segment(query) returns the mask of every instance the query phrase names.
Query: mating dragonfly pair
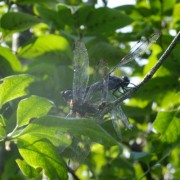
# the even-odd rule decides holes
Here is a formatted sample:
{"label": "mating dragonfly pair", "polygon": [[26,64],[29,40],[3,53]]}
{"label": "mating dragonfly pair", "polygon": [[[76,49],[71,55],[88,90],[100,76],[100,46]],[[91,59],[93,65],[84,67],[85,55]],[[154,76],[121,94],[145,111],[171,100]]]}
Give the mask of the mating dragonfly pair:
{"label": "mating dragonfly pair", "polygon": [[[153,43],[155,43],[159,36],[159,32],[154,34],[147,40],[141,40],[131,49],[130,53],[125,56],[117,65],[108,72],[106,69],[102,78],[102,79],[88,86],[89,78],[89,59],[87,50],[84,44],[81,40],[76,41],[73,53],[74,55],[73,61],[74,67],[73,88],[61,92],[62,96],[69,105],[71,109],[68,117],[77,112],[80,116],[85,116],[88,114],[98,117],[97,115],[104,106],[110,101],[114,98],[115,100],[117,91],[121,92],[125,92],[129,84],[132,84],[127,76],[119,77],[113,75],[113,73],[118,67],[123,65],[137,58],[143,54]],[[129,130],[132,127],[128,120],[127,116],[125,115],[120,106],[116,106],[110,113],[115,117],[112,120],[113,126],[118,136],[121,137],[120,127],[122,121]],[[99,94],[94,98],[97,93]]]}

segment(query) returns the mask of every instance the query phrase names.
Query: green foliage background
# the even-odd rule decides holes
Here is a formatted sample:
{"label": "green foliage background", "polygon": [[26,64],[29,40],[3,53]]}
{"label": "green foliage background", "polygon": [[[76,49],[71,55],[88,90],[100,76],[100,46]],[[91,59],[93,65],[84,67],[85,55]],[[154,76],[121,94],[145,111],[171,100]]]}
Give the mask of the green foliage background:
{"label": "green foliage background", "polygon": [[[72,61],[72,44],[81,35],[86,45],[90,60],[90,67],[94,67],[101,58],[108,62],[109,67],[115,66],[130,49],[129,43],[137,41],[142,37],[148,37],[158,30],[162,33],[157,43],[151,46],[149,53],[143,55],[143,59],[149,59],[146,65],[138,64],[131,66],[130,76],[142,79],[150,70],[173,39],[173,33],[177,33],[180,28],[180,2],[176,0],[138,0],[135,5],[126,5],[113,8],[106,7],[106,0],[103,7],[95,8],[96,0],[86,2],[71,0],[63,1],[53,0],[49,1],[19,0],[10,1],[0,1],[0,15],[1,35],[0,58],[0,140],[0,179],[41,179],[45,176],[51,179],[68,179],[68,169],[64,159],[70,159],[70,147],[74,141],[72,137],[76,138],[81,144],[86,143],[81,148],[79,161],[81,165],[76,172],[71,170],[71,179],[75,173],[79,179],[141,179],[145,180],[156,179],[176,179],[180,177],[179,147],[180,137],[180,118],[179,107],[180,103],[179,82],[180,62],[179,43],[175,48],[172,53],[150,81],[122,106],[133,126],[131,131],[122,126],[122,140],[118,139],[110,120],[99,125],[95,120],[87,119],[75,119],[67,121],[65,117],[68,111],[65,103],[60,95],[61,91],[72,87],[73,72]],[[117,30],[127,26],[132,29],[131,33]],[[125,71],[117,71],[116,75],[121,76]],[[89,145],[92,146],[89,154]],[[93,78],[93,72],[89,75]]]}

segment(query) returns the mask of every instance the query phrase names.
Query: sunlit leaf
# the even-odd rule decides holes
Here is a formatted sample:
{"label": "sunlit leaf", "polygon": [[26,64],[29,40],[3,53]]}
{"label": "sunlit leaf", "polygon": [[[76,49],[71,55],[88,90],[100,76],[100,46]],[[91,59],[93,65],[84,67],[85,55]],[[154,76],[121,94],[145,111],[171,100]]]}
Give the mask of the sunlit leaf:
{"label": "sunlit leaf", "polygon": [[53,103],[47,99],[40,97],[36,96],[32,96],[26,99],[21,100],[18,106],[17,115],[17,126],[20,127],[25,125],[29,123],[29,121],[33,118],[38,118],[47,114],[50,109],[53,105]]}
{"label": "sunlit leaf", "polygon": [[6,126],[6,122],[3,116],[1,114],[0,116],[0,126]]}
{"label": "sunlit leaf", "polygon": [[36,177],[38,175],[40,175],[40,169],[36,168],[38,169],[36,169],[27,164],[24,160],[18,159],[17,158],[16,162],[18,165],[23,174],[29,178]]}
{"label": "sunlit leaf", "polygon": [[153,124],[154,129],[161,135],[160,137],[162,141],[167,143],[169,144],[173,144],[179,142],[180,138],[180,130],[179,132],[180,126],[180,116],[177,111],[176,113],[175,111],[173,112],[159,112],[157,117],[156,118],[155,122]]}
{"label": "sunlit leaf", "polygon": [[0,139],[5,139],[6,135],[6,132],[4,127],[0,126]]}
{"label": "sunlit leaf", "polygon": [[0,106],[1,106],[7,102],[11,100],[15,99],[19,97],[21,97],[27,94],[26,89],[29,85],[35,79],[32,76],[24,74],[20,75],[16,75],[7,77],[1,80],[2,83],[0,85]]}
{"label": "sunlit leaf", "polygon": [[[179,25],[180,17],[180,3],[178,3],[174,5],[173,14],[173,19],[175,22],[176,23],[177,21],[177,27]],[[176,26],[175,25],[175,27],[176,27]]]}
{"label": "sunlit leaf", "polygon": [[166,12],[168,12],[168,14],[171,14],[175,4],[176,4],[176,0],[172,0],[170,1],[164,1],[163,7],[163,11]]}
{"label": "sunlit leaf", "polygon": [[64,163],[52,145],[49,141],[45,140],[40,140],[35,137],[28,135],[27,134],[25,139],[19,139],[17,144],[18,146],[19,151],[24,160],[31,166],[36,169],[39,168],[41,168],[41,170],[44,170],[45,175],[51,179],[57,179],[55,178],[63,179],[67,179],[67,171],[66,167]]}
{"label": "sunlit leaf", "polygon": [[22,69],[21,64],[19,60],[17,58],[10,50],[10,49],[4,47],[0,47],[0,66],[1,72],[5,70],[4,69],[8,67],[12,69],[13,71],[20,72]]}
{"label": "sunlit leaf", "polygon": [[50,61],[56,60],[56,59],[60,60],[61,58],[64,59],[71,59],[71,49],[69,44],[67,40],[63,37],[55,35],[49,34],[51,35],[43,35],[38,38],[34,40],[33,40],[23,47],[22,47],[18,50],[18,54],[20,57],[27,58],[33,58],[40,57],[44,60],[47,59]]}

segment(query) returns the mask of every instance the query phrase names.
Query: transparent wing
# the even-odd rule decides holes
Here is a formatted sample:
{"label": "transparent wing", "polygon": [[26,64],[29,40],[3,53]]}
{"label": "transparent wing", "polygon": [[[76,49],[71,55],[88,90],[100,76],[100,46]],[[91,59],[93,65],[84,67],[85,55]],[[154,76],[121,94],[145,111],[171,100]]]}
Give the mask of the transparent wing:
{"label": "transparent wing", "polygon": [[113,126],[117,134],[120,139],[122,138],[121,133],[120,127],[122,126],[122,122],[129,130],[130,128],[131,130],[132,126],[129,122],[127,117],[123,111],[121,107],[122,106],[116,106],[112,111],[112,113],[111,111],[113,117],[111,118],[113,118],[112,121]]}
{"label": "transparent wing", "polygon": [[[67,163],[67,165],[69,161],[69,165],[68,165],[71,169],[76,170],[84,161],[87,157],[90,151],[91,142],[89,138],[87,136],[79,135],[80,136],[76,135],[76,136],[71,133],[67,132],[64,132],[60,130],[57,133],[56,137],[54,137],[54,141],[58,147],[58,153],[62,155],[62,157],[64,157]],[[61,138],[58,137],[60,136]],[[58,142],[57,140],[58,138]],[[60,139],[60,143],[59,141]]]}
{"label": "transparent wing", "polygon": [[83,100],[85,96],[86,91],[85,90],[88,84],[89,78],[89,59],[87,50],[84,43],[80,40],[79,40],[75,42],[75,45],[73,53],[74,55],[73,61],[74,67],[73,87],[73,100],[83,101]]}
{"label": "transparent wing", "polygon": [[71,146],[68,147],[65,152],[65,155],[68,161],[70,162],[68,166],[72,169],[75,170],[84,162],[88,155],[90,151],[90,145],[91,145],[89,141],[84,137],[83,136],[81,137],[72,137],[72,142]]}
{"label": "transparent wing", "polygon": [[103,82],[102,95],[102,101],[104,101],[108,99],[108,88],[109,78],[108,69],[109,71],[108,67],[107,62],[106,64],[103,60],[102,64],[103,62],[102,69],[102,77],[103,81],[102,84]]}
{"label": "transparent wing", "polygon": [[86,101],[91,101],[89,100],[96,101],[105,101],[107,99],[108,93],[108,87],[109,77],[108,70],[108,66],[106,62],[102,60],[100,60],[97,65],[96,64],[94,75],[94,79],[93,77],[95,83],[89,86],[88,91],[86,95]]}
{"label": "transparent wing", "polygon": [[[122,124],[129,129],[133,128],[132,127],[132,126],[129,121],[127,116],[126,115],[123,111],[120,105],[116,105],[118,106],[114,106],[110,113],[111,113],[111,117],[113,126],[115,131],[116,131],[117,136],[121,139],[122,138],[121,134],[121,130]],[[108,98],[109,101],[112,101],[116,99],[113,95],[109,93]]]}
{"label": "transparent wing", "polygon": [[143,39],[138,42],[130,51],[130,53],[125,56],[115,67],[111,69],[110,73],[111,73],[119,66],[121,66],[135,59],[136,58],[137,58],[143,54],[152,44],[156,42],[160,35],[160,33],[156,33],[152,35],[149,39],[145,40],[143,40]]}

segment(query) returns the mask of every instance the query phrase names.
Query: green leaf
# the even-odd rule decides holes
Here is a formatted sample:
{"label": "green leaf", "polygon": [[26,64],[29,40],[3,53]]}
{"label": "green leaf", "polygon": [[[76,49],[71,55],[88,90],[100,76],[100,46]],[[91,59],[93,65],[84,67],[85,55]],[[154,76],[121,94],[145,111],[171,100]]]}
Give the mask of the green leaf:
{"label": "green leaf", "polygon": [[4,47],[0,47],[0,69],[2,73],[6,67],[7,69],[7,67],[12,69],[13,71],[20,72],[22,69],[20,61],[16,58],[16,57],[9,49]]}
{"label": "green leaf", "polygon": [[51,22],[51,26],[55,27],[56,28],[62,28],[64,27],[64,23],[60,20],[62,19],[59,19],[58,13],[54,10],[52,9],[46,8],[43,6],[37,6],[37,10],[39,15],[44,21],[45,22],[48,24],[50,22]]}
{"label": "green leaf", "polygon": [[6,122],[3,116],[0,114],[0,126],[6,126]]}
{"label": "green leaf", "polygon": [[6,136],[6,132],[4,128],[5,127],[0,126],[0,140],[4,140]]}
{"label": "green leaf", "polygon": [[65,25],[69,25],[72,29],[73,23],[74,25],[74,20],[72,15],[71,10],[69,7],[64,4],[58,4],[56,7],[57,11],[53,10],[55,9],[46,8],[43,6],[39,6],[38,5],[37,10],[40,15],[47,23],[47,25],[50,21],[51,23],[51,25],[56,28],[64,29],[67,26]]}
{"label": "green leaf", "polygon": [[78,28],[82,25],[85,25],[87,23],[87,19],[89,15],[94,9],[94,7],[92,6],[84,6],[80,7],[74,14],[74,16],[75,24],[76,28]]}
{"label": "green leaf", "polygon": [[63,160],[61,159],[52,145],[49,141],[45,140],[39,140],[30,135],[26,135],[26,139],[19,139],[17,143],[19,151],[24,160],[31,166],[36,169],[40,167],[43,171],[44,170],[45,175],[51,179],[57,179],[55,178],[66,180],[67,178],[67,170]]}
{"label": "green leaf", "polygon": [[179,117],[178,112],[159,112],[154,123],[153,124],[154,129],[158,132],[157,133],[161,134],[160,138],[161,138],[162,141],[168,144],[174,144],[179,142],[180,140],[180,130],[179,132],[180,126],[180,115]]}
{"label": "green leaf", "polygon": [[72,55],[71,49],[67,40],[63,37],[55,35],[49,34],[51,35],[43,35],[36,39],[32,41],[23,47],[22,47],[18,50],[18,54],[20,57],[27,58],[34,58],[39,57],[44,60],[46,59],[52,61],[56,59],[58,59],[59,61],[60,58],[65,59],[71,59],[71,53]]}
{"label": "green leaf", "polygon": [[111,33],[115,32],[116,29],[124,27],[128,25],[134,21],[131,18],[125,14],[121,13],[121,12],[114,9],[112,9],[105,7],[101,7],[103,8],[95,9],[88,14],[85,24],[81,24],[87,26],[87,30],[91,33],[101,34],[104,33]]}
{"label": "green leaf", "polygon": [[38,137],[45,138],[46,138],[50,141],[54,144],[54,145],[59,146],[61,142],[63,145],[67,145],[69,140],[68,139],[67,134],[70,134],[75,137],[79,137],[83,136],[87,137],[93,142],[99,143],[109,147],[110,146],[117,145],[117,142],[105,131],[104,131],[102,127],[98,125],[96,121],[92,120],[82,119],[66,119],[61,117],[51,116],[44,116],[34,121],[25,128],[20,135],[21,136],[28,134],[32,134]]}
{"label": "green leaf", "polygon": [[[152,12],[159,12],[161,5],[160,1],[156,0],[152,0],[154,1],[150,1],[150,7]],[[163,10],[164,10],[164,9],[163,8]]]}
{"label": "green leaf", "polygon": [[163,4],[163,10],[164,12],[168,12],[168,11],[170,12],[166,15],[172,15],[172,11],[174,7],[175,3],[176,5],[176,0],[172,0],[170,1],[165,1]]}
{"label": "green leaf", "polygon": [[74,20],[72,15],[71,10],[67,5],[63,4],[59,4],[58,6],[57,4],[58,16],[60,21],[67,25],[72,26],[74,25]]}
{"label": "green leaf", "polygon": [[7,77],[1,80],[3,82],[0,86],[0,107],[7,102],[12,100],[23,96],[27,94],[26,89],[29,85],[35,79],[31,76],[26,74],[23,74],[19,75],[15,75]]}
{"label": "green leaf", "polygon": [[17,115],[17,126],[20,127],[28,124],[31,119],[34,118],[38,118],[42,116],[46,115],[53,105],[53,103],[47,99],[40,97],[36,96],[32,96],[26,99],[21,100],[18,106]]}
{"label": "green leaf", "polygon": [[119,50],[109,43],[106,42],[99,39],[96,39],[93,41],[93,45],[89,48],[88,49],[89,57],[91,60],[91,64],[92,62],[96,65],[99,60],[102,59],[106,59],[108,62],[109,67],[111,65],[116,65],[114,64],[118,62],[117,61],[122,55],[122,54]]}
{"label": "green leaf", "polygon": [[38,169],[35,169],[28,165],[24,160],[18,159],[17,158],[16,162],[21,170],[23,174],[29,178],[35,177],[40,174],[40,169],[36,168]]}
{"label": "green leaf", "polygon": [[[177,22],[177,25],[179,25],[180,19],[180,3],[178,3],[174,5],[173,12],[173,20],[176,24]],[[178,49],[178,48],[177,47],[177,49]]]}
{"label": "green leaf", "polygon": [[6,31],[17,32],[26,30],[30,28],[34,25],[40,22],[40,20],[34,16],[24,13],[16,12],[15,12],[9,12],[5,14],[4,14],[1,19],[1,27]]}

